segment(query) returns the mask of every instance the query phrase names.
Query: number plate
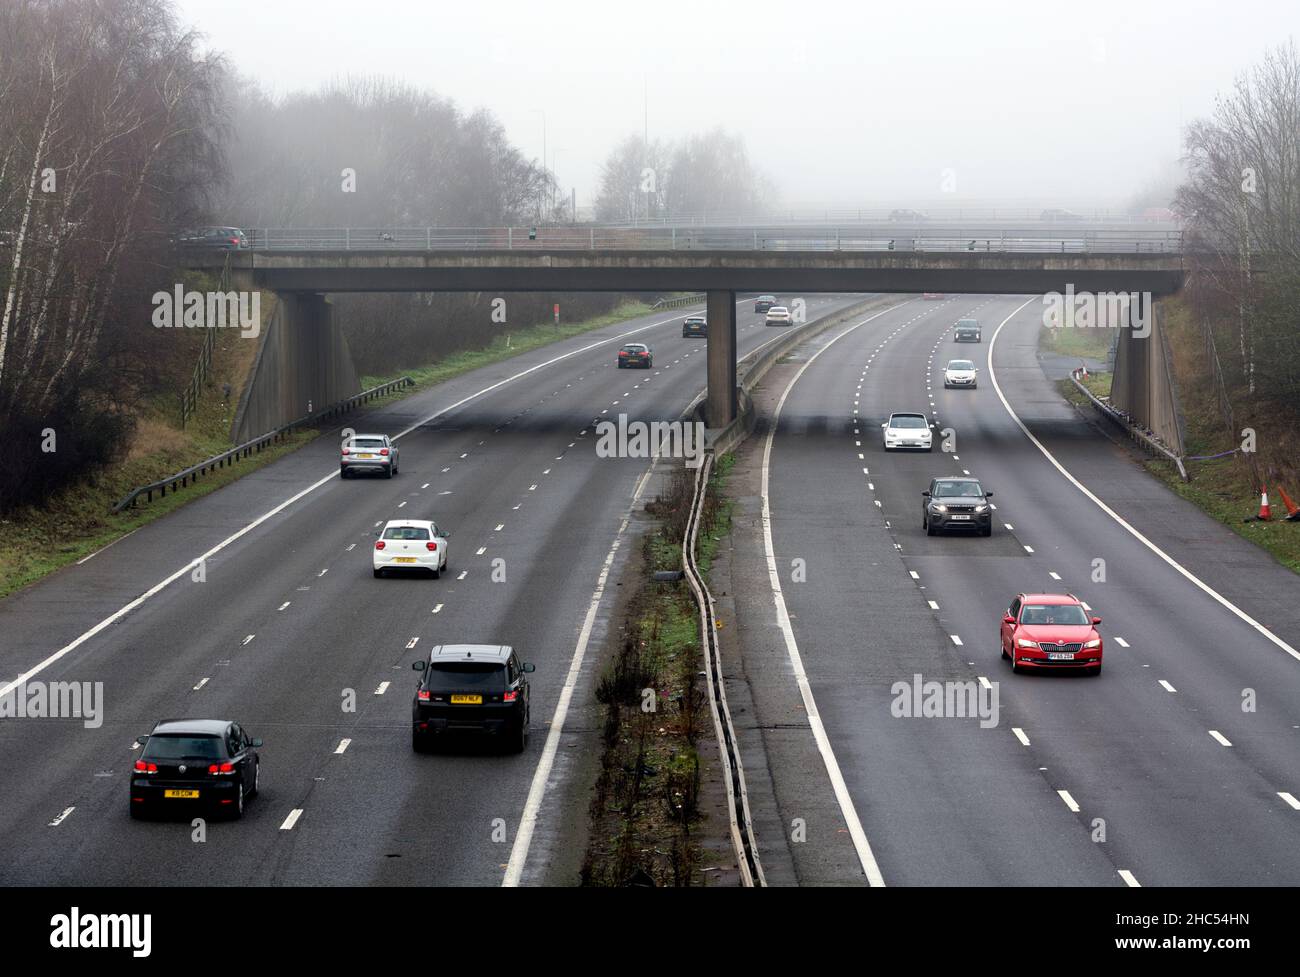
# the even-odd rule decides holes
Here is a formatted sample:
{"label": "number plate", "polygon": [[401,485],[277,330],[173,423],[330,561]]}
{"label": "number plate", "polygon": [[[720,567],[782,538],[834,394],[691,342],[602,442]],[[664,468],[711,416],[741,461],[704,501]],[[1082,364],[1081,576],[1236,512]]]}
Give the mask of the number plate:
{"label": "number plate", "polygon": [[193,799],[198,799],[201,793],[197,790],[168,789],[164,791],[164,798]]}
{"label": "number plate", "polygon": [[963,520],[968,521],[972,518],[968,515],[951,515],[950,519],[959,521]]}
{"label": "number plate", "polygon": [[1064,652],[1054,652],[1052,653],[1048,653],[1049,660],[1072,660],[1076,657],[1074,653]]}
{"label": "number plate", "polygon": [[477,694],[473,695],[469,694],[453,694],[450,698],[451,704],[482,704],[482,696]]}
{"label": "number plate", "polygon": [[417,559],[414,557],[395,557],[394,561],[398,563],[416,563]]}
{"label": "number plate", "polygon": [[376,456],[374,454],[364,453],[357,456],[362,459],[372,459]]}

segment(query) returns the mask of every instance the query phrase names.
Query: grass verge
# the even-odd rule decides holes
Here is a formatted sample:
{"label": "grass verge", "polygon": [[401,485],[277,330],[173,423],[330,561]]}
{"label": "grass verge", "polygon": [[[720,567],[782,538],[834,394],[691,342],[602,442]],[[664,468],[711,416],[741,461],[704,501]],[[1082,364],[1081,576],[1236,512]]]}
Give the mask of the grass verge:
{"label": "grass verge", "polygon": [[[604,709],[604,751],[590,806],[590,835],[581,878],[586,886],[687,886],[704,884],[696,838],[704,818],[698,806],[702,767],[697,746],[699,736],[711,734],[712,726],[704,678],[698,613],[687,581],[657,582],[651,578],[655,570],[682,570],[681,547],[692,499],[694,472],[682,470],[646,510],[658,520],[657,528],[643,537],[639,568],[616,652],[597,685],[596,697]],[[704,572],[718,542],[730,529],[731,501],[721,499],[721,487],[735,459],[724,455],[711,479],[701,521],[697,561]]]}

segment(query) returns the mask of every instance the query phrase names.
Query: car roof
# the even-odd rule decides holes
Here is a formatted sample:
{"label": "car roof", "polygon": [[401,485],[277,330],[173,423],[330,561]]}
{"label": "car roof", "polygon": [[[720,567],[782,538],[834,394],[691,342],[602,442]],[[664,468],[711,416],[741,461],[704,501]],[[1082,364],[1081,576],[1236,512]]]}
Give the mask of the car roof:
{"label": "car roof", "polygon": [[196,719],[164,719],[157,723],[150,735],[179,735],[184,734],[217,736],[224,735],[231,722],[230,720]]}
{"label": "car roof", "polygon": [[891,419],[895,417],[918,417],[925,418],[926,414],[919,412],[908,412],[892,412],[889,416]]}
{"label": "car roof", "polygon": [[430,649],[429,657],[431,662],[468,661],[506,663],[513,651],[512,647],[507,645],[471,644],[448,644],[437,645]]}
{"label": "car roof", "polygon": [[366,438],[386,439],[387,435],[376,433],[354,433],[351,437],[352,440]]}
{"label": "car roof", "polygon": [[1066,594],[1021,594],[1022,602],[1029,603],[1063,605],[1077,605],[1081,603],[1076,597]]}
{"label": "car roof", "polygon": [[434,525],[434,521],[425,519],[406,519],[402,520],[388,520],[385,524],[384,528],[400,528],[405,527],[428,528]]}
{"label": "car roof", "polygon": [[933,479],[937,481],[970,482],[979,482],[978,478],[971,476],[958,475],[960,476],[937,476]]}
{"label": "car roof", "polygon": [[695,320],[704,321],[706,316],[702,315],[691,315],[686,317],[687,321],[691,321]]}
{"label": "car roof", "polygon": [[638,343],[628,343],[623,346],[623,349],[648,349],[648,346],[646,344]]}

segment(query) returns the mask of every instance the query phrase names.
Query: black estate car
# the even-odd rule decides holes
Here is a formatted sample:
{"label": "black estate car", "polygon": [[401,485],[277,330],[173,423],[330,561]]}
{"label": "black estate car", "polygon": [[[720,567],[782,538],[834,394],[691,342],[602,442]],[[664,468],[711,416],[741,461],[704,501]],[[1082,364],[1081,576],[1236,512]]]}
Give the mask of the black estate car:
{"label": "black estate car", "polygon": [[160,811],[190,812],[200,809],[237,818],[242,816],[246,799],[253,797],[258,791],[261,739],[252,739],[239,724],[228,720],[196,719],[169,719],[158,722],[151,733],[141,738],[143,746],[130,777],[130,813],[133,818]]}
{"label": "black estate car", "polygon": [[522,752],[527,744],[530,716],[529,684],[525,674],[534,672],[534,666],[520,660],[512,647],[505,645],[456,644],[433,646],[427,660],[413,662],[413,669],[422,673],[413,704],[412,748],[420,753],[435,740],[457,733],[486,734],[501,741],[514,752]]}

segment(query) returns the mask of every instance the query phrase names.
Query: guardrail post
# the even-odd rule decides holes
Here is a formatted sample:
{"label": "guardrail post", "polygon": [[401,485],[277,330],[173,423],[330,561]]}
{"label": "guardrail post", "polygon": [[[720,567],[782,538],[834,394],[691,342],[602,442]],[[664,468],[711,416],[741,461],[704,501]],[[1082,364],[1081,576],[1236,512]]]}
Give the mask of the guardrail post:
{"label": "guardrail post", "polygon": [[350,250],[350,227],[345,230],[345,250]]}
{"label": "guardrail post", "polygon": [[513,249],[513,228],[512,226],[507,229],[508,233],[507,238],[507,243],[508,249]]}
{"label": "guardrail post", "polygon": [[595,250],[594,233],[594,227],[589,229],[589,246],[590,250]]}
{"label": "guardrail post", "polygon": [[670,250],[675,250],[676,246],[676,230],[675,225],[671,230],[671,246]]}
{"label": "guardrail post", "polygon": [[432,247],[431,242],[431,228],[426,228],[426,250],[431,250]]}

